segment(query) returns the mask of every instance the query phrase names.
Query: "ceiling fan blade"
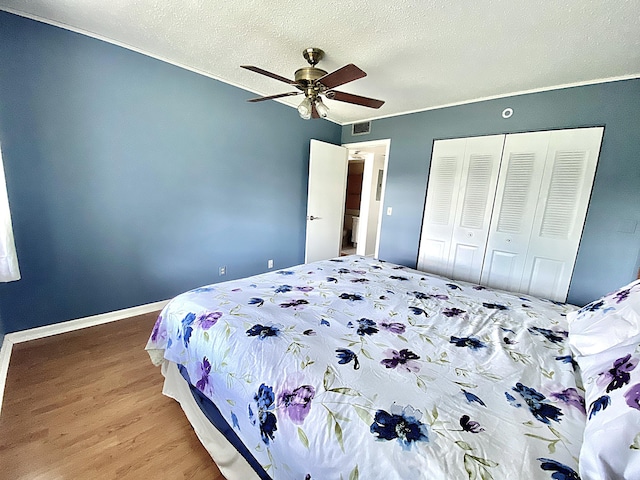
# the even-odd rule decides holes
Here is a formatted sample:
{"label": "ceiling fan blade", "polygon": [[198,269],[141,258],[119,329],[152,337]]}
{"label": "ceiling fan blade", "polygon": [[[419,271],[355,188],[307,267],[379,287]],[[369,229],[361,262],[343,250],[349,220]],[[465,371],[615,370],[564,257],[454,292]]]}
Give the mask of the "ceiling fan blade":
{"label": "ceiling fan blade", "polygon": [[376,109],[381,107],[385,103],[384,101],[352,94],[343,92],[335,91],[326,92],[327,98],[334,100],[355,104],[372,108]]}
{"label": "ceiling fan blade", "polygon": [[359,68],[353,64],[349,64],[316,80],[328,89],[331,89],[366,76],[367,74]]}
{"label": "ceiling fan blade", "polygon": [[311,117],[315,119],[320,118],[320,116],[317,110],[315,103],[313,103],[312,106],[312,113]]}
{"label": "ceiling fan blade", "polygon": [[269,77],[292,85],[297,83],[294,81],[273,73],[260,68],[253,66],[243,65],[240,67]]}
{"label": "ceiling fan blade", "polygon": [[259,102],[267,100],[275,99],[288,96],[292,96],[301,94],[303,92],[297,91],[299,92],[290,92],[279,94],[269,96],[253,98],[246,101],[250,102]]}

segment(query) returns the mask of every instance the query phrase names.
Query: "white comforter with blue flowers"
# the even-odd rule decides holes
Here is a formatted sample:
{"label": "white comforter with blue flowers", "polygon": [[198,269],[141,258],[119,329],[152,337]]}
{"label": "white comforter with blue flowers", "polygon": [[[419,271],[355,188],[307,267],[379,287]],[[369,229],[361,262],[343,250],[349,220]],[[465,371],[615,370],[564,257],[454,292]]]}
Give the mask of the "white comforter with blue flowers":
{"label": "white comforter with blue flowers", "polygon": [[305,265],[197,289],[178,296],[166,306],[156,324],[146,349],[162,351],[165,359],[185,366],[194,385],[213,402],[272,479],[352,480],[357,479],[578,479],[577,464],[585,421],[583,390],[576,383],[573,360],[567,342],[565,313],[576,308],[450,280],[368,258],[353,256]]}

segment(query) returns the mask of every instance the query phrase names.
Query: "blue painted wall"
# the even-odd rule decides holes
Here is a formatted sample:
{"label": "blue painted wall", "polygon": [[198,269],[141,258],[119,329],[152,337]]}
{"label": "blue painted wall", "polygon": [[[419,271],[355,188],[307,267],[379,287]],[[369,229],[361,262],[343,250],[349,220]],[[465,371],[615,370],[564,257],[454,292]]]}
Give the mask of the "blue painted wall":
{"label": "blue painted wall", "polygon": [[[326,121],[303,121],[295,109],[273,102],[246,104],[253,94],[113,45],[0,11],[0,132],[13,224],[22,277],[20,281],[0,285],[0,312],[5,333],[158,301],[197,286],[263,272],[271,258],[277,268],[303,263],[309,139],[340,143],[341,127]],[[227,276],[218,277],[218,266],[227,266]]]}
{"label": "blue painted wall", "polygon": [[[384,210],[393,206],[393,216],[383,216],[380,252],[380,258],[412,267],[416,267],[424,203],[433,141],[437,139],[576,127],[605,126],[605,132],[590,205],[568,298],[569,302],[582,305],[635,279],[640,263],[640,148],[640,80],[636,79],[510,97],[445,108],[373,121],[371,134],[351,137],[351,125],[343,127],[342,142],[346,143],[391,138],[391,144]],[[511,119],[502,119],[501,112],[508,107],[515,109]]]}

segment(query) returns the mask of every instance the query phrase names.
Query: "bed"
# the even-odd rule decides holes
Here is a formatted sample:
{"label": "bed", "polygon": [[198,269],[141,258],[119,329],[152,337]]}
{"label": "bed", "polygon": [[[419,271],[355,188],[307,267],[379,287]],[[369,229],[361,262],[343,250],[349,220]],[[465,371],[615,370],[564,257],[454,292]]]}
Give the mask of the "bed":
{"label": "bed", "polygon": [[[502,479],[515,478],[569,480],[582,478],[635,478],[610,476],[618,466],[602,463],[607,454],[622,457],[615,444],[604,453],[597,443],[608,430],[606,417],[624,403],[635,421],[640,414],[625,390],[633,386],[638,342],[623,320],[618,337],[594,348],[593,337],[611,338],[606,316],[621,310],[615,294],[581,308],[451,280],[367,257],[347,256],[194,289],[173,299],[160,314],[146,348],[165,376],[165,393],[179,401],[203,444],[229,480],[254,478],[269,479]],[[640,444],[640,422],[636,431],[624,435],[623,467],[627,469]],[[601,331],[593,333],[593,315],[603,317]],[[633,305],[635,296],[627,294],[622,305]],[[626,288],[633,293],[640,289],[637,281]],[[603,375],[618,387],[603,386]],[[590,362],[586,378],[579,369]],[[608,358],[593,360],[604,351]]]}

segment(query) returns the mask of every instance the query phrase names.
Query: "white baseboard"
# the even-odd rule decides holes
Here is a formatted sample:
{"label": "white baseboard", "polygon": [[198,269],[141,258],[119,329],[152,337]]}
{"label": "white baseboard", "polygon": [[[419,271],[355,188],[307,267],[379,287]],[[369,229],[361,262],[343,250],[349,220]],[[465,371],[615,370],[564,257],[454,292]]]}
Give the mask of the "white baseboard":
{"label": "white baseboard", "polygon": [[169,302],[167,300],[157,302],[106,313],[63,322],[6,334],[0,350],[0,414],[1,412],[4,392],[11,354],[12,348],[14,344],[42,338],[111,322],[160,310]]}
{"label": "white baseboard", "polygon": [[169,302],[166,300],[149,304],[82,318],[11,333],[5,334],[5,342],[8,337],[13,344],[43,338],[50,336],[68,332],[115,321],[160,310]]}
{"label": "white baseboard", "polygon": [[4,340],[0,349],[0,413],[1,415],[2,404],[6,380],[9,364],[13,342],[5,336]]}

